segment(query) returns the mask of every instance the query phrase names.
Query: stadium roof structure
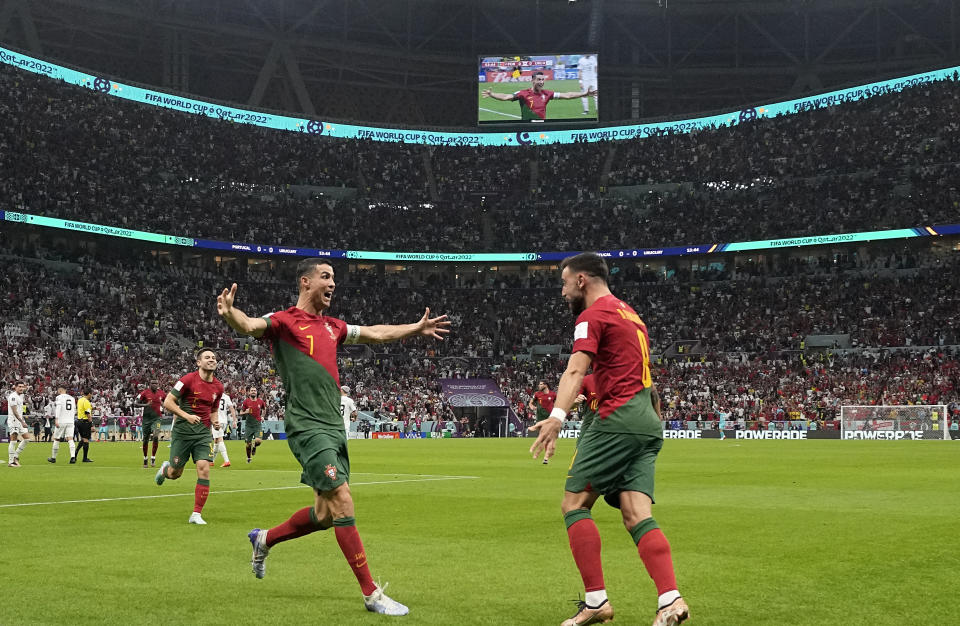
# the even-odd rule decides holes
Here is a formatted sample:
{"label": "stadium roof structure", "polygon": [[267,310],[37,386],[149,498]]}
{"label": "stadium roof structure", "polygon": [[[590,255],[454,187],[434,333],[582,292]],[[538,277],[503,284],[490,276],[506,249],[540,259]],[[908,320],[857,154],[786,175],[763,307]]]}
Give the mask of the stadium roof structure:
{"label": "stadium roof structure", "polygon": [[476,125],[477,56],[487,54],[599,52],[602,122],[667,118],[787,99],[851,85],[959,64],[960,0],[519,0],[0,0],[0,43],[43,58],[175,92],[242,105],[373,124],[442,128],[468,128]]}

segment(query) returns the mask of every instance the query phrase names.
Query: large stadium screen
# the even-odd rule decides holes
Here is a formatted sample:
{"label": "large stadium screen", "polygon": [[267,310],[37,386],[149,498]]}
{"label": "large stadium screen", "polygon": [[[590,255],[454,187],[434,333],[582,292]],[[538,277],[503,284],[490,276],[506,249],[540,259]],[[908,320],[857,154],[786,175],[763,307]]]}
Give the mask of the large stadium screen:
{"label": "large stadium screen", "polygon": [[598,74],[597,54],[592,53],[578,54],[487,56],[479,57],[478,124],[522,124],[544,122],[597,122],[598,116],[597,78]]}

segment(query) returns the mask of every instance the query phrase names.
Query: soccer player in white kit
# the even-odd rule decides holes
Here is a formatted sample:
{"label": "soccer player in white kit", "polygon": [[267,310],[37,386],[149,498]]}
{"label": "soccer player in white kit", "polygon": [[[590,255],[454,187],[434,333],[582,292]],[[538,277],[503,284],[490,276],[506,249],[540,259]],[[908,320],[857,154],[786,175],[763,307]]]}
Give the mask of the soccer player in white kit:
{"label": "soccer player in white kit", "polygon": [[218,453],[221,454],[224,460],[220,467],[229,467],[231,466],[224,440],[224,434],[228,418],[235,433],[237,429],[237,415],[234,404],[228,394],[224,393],[221,397],[218,408],[218,428],[211,427],[211,431],[214,442],[214,462]]}
{"label": "soccer player in white kit", "polygon": [[347,395],[351,392],[349,386],[342,386],[341,389],[340,406],[342,417],[344,422],[345,432],[349,439],[350,426],[351,418],[357,415],[356,403]]}
{"label": "soccer player in white kit", "polygon": [[[592,90],[596,91],[598,89],[597,66],[597,59],[595,55],[590,54],[579,57],[578,68],[580,78],[579,82],[582,90]],[[583,115],[589,115],[589,97],[582,97]],[[596,110],[598,113],[598,97],[595,92],[593,96]]]}
{"label": "soccer player in white kit", "polygon": [[19,458],[27,443],[31,439],[31,435],[28,431],[27,423],[23,417],[24,400],[23,396],[26,386],[22,381],[17,381],[14,385],[13,391],[7,397],[8,408],[7,429],[10,440],[8,448],[8,467],[20,467]]}
{"label": "soccer player in white kit", "polygon": [[74,397],[66,393],[66,388],[61,385],[58,389],[58,394],[55,400],[54,417],[54,430],[51,457],[46,460],[51,463],[55,463],[59,448],[60,440],[65,438],[68,442],[70,455],[70,463],[76,463],[76,449],[74,439],[74,431],[77,403]]}

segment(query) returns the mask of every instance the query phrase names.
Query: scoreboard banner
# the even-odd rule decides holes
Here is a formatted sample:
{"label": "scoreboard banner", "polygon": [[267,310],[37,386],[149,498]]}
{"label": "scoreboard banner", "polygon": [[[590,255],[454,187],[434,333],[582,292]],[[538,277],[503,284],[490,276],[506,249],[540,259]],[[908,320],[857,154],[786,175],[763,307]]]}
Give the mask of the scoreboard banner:
{"label": "scoreboard banner", "polygon": [[[549,252],[495,253],[433,252],[393,252],[293,247],[279,244],[227,242],[186,236],[162,234],[18,212],[0,210],[0,222],[9,222],[152,242],[161,244],[265,256],[312,257],[369,261],[459,263],[514,262],[518,263],[557,262],[582,251],[578,250]],[[654,257],[705,255],[727,252],[773,250],[794,247],[851,243],[960,234],[960,223],[902,229],[741,242],[638,249],[603,250],[597,251],[601,256],[613,260],[638,260]]]}
{"label": "scoreboard banner", "polygon": [[[542,129],[511,132],[451,132],[422,129],[399,129],[364,126],[327,120],[297,117],[240,108],[221,103],[162,92],[154,89],[76,70],[6,48],[0,47],[0,63],[115,97],[173,110],[281,130],[348,139],[367,139],[375,141],[413,143],[427,145],[512,146],[588,142],[642,138],[674,133],[687,133],[791,114],[900,91],[916,85],[952,79],[960,70],[960,66],[936,70],[829,92],[814,96],[741,109],[710,116],[646,124],[619,125],[585,130],[556,130]],[[555,72],[563,71],[566,79],[574,78],[573,72],[559,67]],[[478,74],[487,81],[487,69]],[[490,67],[494,72],[502,68]]]}

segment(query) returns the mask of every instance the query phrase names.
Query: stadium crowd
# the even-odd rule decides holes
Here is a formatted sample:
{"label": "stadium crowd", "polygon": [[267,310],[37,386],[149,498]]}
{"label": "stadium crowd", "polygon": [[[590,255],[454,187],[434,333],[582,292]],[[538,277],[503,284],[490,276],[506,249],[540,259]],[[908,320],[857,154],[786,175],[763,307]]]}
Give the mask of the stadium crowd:
{"label": "stadium crowd", "polygon": [[[958,329],[953,309],[960,260],[930,249],[905,252],[875,247],[866,253],[840,258],[783,258],[707,270],[708,281],[683,269],[670,275],[645,273],[635,264],[615,264],[612,282],[615,293],[634,303],[647,323],[658,360],[657,377],[669,416],[708,420],[722,409],[745,413],[748,420],[772,420],[799,411],[808,418],[828,419],[842,403],[956,402]],[[146,254],[132,262],[129,251],[100,247],[71,259],[66,248],[41,248],[3,238],[7,251],[22,253],[5,259],[6,270],[0,277],[3,352],[10,356],[3,383],[27,379],[34,394],[47,394],[60,382],[74,389],[93,387],[103,406],[128,411],[137,392],[153,377],[169,383],[191,366],[191,348],[200,345],[218,348],[224,359],[220,375],[229,387],[260,385],[270,416],[282,418],[282,390],[264,345],[241,341],[215,316],[214,295],[230,281],[239,279],[238,299],[261,314],[290,306],[293,280],[288,268],[273,274],[241,271],[241,265],[186,267]],[[367,270],[348,270],[340,276],[332,314],[358,324],[412,321],[426,308],[449,314],[458,330],[441,344],[417,339],[367,352],[341,354],[341,381],[351,387],[359,408],[386,420],[429,421],[453,419],[436,382],[441,378],[495,377],[520,419],[539,379],[555,385],[564,364],[558,353],[569,349],[571,317],[547,273],[455,284],[449,274],[438,273],[422,279],[374,276]],[[826,350],[805,350],[807,335],[827,335],[837,338]]]}
{"label": "stadium crowd", "polygon": [[[957,169],[960,164],[960,103],[956,80],[797,115],[704,131],[617,142],[508,149],[427,146],[338,140],[306,133],[280,132],[135,104],[2,66],[0,113],[9,121],[0,132],[0,197],[6,207],[30,213],[186,236],[328,248],[425,251],[573,249],[671,245],[843,232],[958,221]],[[703,420],[727,411],[756,423],[794,414],[828,421],[841,403],[946,402],[956,406],[958,324],[954,315],[960,260],[931,249],[906,251],[875,245],[837,256],[803,257],[788,253],[647,268],[635,263],[614,264],[613,289],[639,309],[662,356],[657,377],[670,418]],[[228,385],[262,385],[269,415],[282,418],[282,390],[262,345],[240,341],[215,315],[214,294],[235,279],[243,305],[261,313],[292,305],[290,268],[266,273],[239,261],[177,260],[116,247],[75,248],[0,231],[4,252],[1,349],[9,356],[2,383],[25,379],[38,399],[58,384],[93,388],[103,410],[127,412],[137,391],[152,377],[168,383],[193,366],[188,353],[196,345],[215,346],[224,356],[222,376]],[[414,278],[353,268],[340,277],[333,313],[357,324],[416,320],[425,306],[450,315],[458,331],[442,344],[417,340],[341,357],[342,382],[351,384],[360,409],[407,422],[453,418],[440,396],[439,377],[495,377],[521,418],[539,379],[556,383],[563,363],[558,357],[528,358],[535,346],[570,347],[570,318],[551,273],[437,274]],[[824,351],[805,350],[807,335],[832,335],[841,339]],[[669,352],[677,341],[694,346],[694,352]],[[609,186],[639,186],[630,193],[612,194]]]}
{"label": "stadium crowd", "polygon": [[[945,81],[838,106],[703,131],[614,142],[510,148],[437,147],[330,138],[306,133],[282,132],[132,103],[2,66],[0,88],[7,94],[0,111],[9,122],[0,133],[0,164],[8,174],[0,183],[0,199],[22,212],[179,235],[223,240],[340,249],[432,251],[521,251],[576,248],[647,247],[851,232],[956,221],[960,202],[955,182],[960,155],[958,82]],[[635,194],[612,194],[609,187],[648,185]],[[348,188],[346,196],[331,193],[326,187]]]}

